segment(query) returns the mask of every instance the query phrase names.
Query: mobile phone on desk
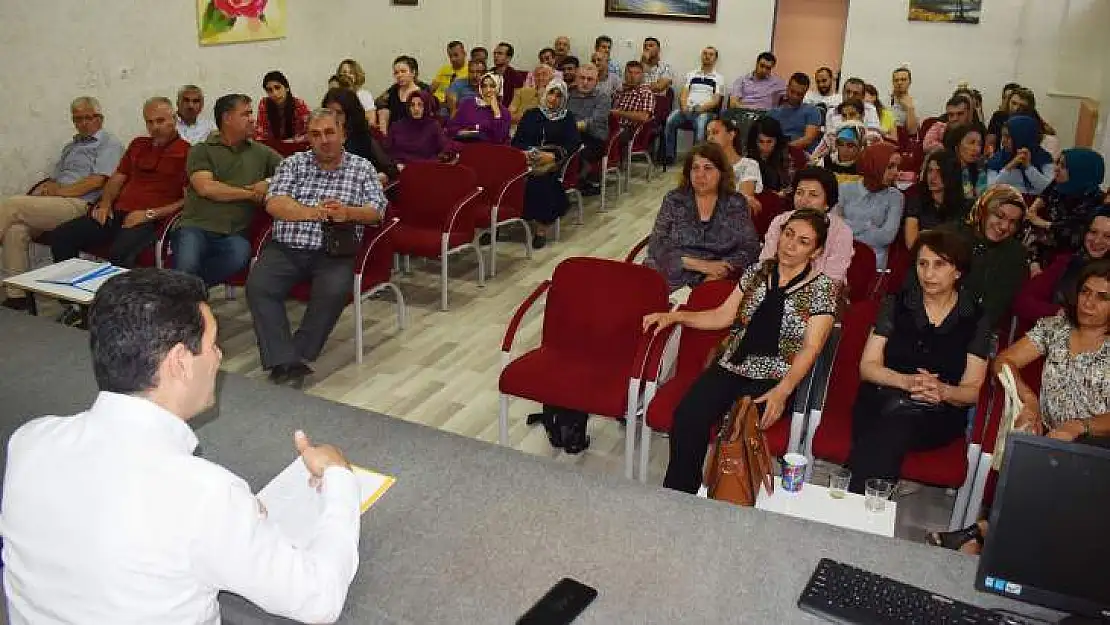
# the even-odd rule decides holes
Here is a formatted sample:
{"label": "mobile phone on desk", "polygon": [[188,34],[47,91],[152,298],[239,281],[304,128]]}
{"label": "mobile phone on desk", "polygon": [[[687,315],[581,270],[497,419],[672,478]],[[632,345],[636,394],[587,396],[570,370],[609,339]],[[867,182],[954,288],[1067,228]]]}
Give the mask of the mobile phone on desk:
{"label": "mobile phone on desk", "polygon": [[573,579],[563,578],[552,587],[545,595],[522,616],[517,620],[517,625],[566,625],[572,622],[595,599],[598,594],[597,590]]}

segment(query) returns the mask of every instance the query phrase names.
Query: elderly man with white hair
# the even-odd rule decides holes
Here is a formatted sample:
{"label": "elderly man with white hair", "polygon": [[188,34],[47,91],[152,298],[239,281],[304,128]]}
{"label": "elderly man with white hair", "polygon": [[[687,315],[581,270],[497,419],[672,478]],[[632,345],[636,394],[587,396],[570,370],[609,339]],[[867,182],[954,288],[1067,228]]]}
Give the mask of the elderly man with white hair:
{"label": "elderly man with white hair", "polygon": [[188,84],[181,87],[177,93],[176,128],[180,137],[191,145],[204,141],[210,135],[217,130],[214,118],[210,116],[206,117],[201,116],[204,106],[204,95],[202,90],[199,86]]}
{"label": "elderly man with white hair", "polygon": [[[12,275],[26,272],[29,268],[29,246],[32,238],[86,213],[90,204],[98,200],[105,184],[116,168],[123,153],[123,146],[117,138],[102,129],[104,118],[99,100],[89,95],[73,99],[70,106],[71,119],[77,132],[64,147],[49,179],[36,186],[29,195],[16,195],[0,201],[0,244],[3,248],[2,265],[5,272]],[[8,288],[7,297],[1,305],[15,310],[27,310],[30,306],[30,299],[22,290]]]}

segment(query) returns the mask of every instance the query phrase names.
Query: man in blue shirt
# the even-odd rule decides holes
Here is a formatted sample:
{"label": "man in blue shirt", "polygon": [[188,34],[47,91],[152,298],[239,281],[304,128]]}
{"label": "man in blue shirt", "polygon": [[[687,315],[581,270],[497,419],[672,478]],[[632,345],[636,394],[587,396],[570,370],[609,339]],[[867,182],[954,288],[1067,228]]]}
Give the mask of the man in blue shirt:
{"label": "man in blue shirt", "polygon": [[455,79],[446,91],[446,103],[451,117],[453,117],[459,105],[465,98],[478,96],[478,88],[481,78],[487,71],[487,66],[485,61],[478,59],[471,59],[468,68],[469,73],[467,77]]}
{"label": "man in blue shirt", "polygon": [[799,72],[792,75],[787,87],[786,102],[770,111],[768,115],[780,122],[784,133],[790,141],[790,146],[801,148],[807,151],[812,151],[816,146],[820,137],[820,130],[822,122],[821,115],[817,108],[803,102],[810,85],[810,80],[808,75]]}

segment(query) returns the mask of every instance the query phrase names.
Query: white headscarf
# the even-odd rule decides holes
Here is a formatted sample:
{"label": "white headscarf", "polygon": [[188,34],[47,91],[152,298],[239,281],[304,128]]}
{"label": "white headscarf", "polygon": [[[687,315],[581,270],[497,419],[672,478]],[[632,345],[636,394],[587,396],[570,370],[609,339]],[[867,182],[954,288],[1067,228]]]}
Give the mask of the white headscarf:
{"label": "white headscarf", "polygon": [[[540,97],[539,107],[544,116],[551,121],[557,121],[561,120],[566,116],[568,108],[568,89],[566,84],[562,80],[554,79],[546,87],[545,91]],[[557,91],[561,94],[560,103],[557,108],[549,108],[547,101],[547,95],[553,91]]]}

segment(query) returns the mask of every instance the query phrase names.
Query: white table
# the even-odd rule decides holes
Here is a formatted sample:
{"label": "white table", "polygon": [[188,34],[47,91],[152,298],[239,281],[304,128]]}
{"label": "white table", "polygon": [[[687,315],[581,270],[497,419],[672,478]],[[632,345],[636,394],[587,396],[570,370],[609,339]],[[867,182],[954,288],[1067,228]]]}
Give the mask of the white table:
{"label": "white table", "polygon": [[31,313],[36,314],[34,303],[34,294],[41,294],[61,301],[84,305],[90,305],[95,295],[95,288],[79,288],[67,285],[43,282],[43,280],[56,279],[60,276],[71,275],[75,272],[90,270],[103,263],[79,258],[76,258],[53,264],[5,279],[3,285],[21,289],[27,292],[32,302]]}
{"label": "white table", "polygon": [[842,499],[835,499],[829,495],[828,488],[806,482],[798,493],[789,493],[781,488],[781,477],[775,477],[775,494],[769,495],[761,488],[755,508],[869,533],[890,537],[894,537],[897,503],[888,500],[883,511],[877,513],[868,511],[865,506],[865,496],[847,492]]}

